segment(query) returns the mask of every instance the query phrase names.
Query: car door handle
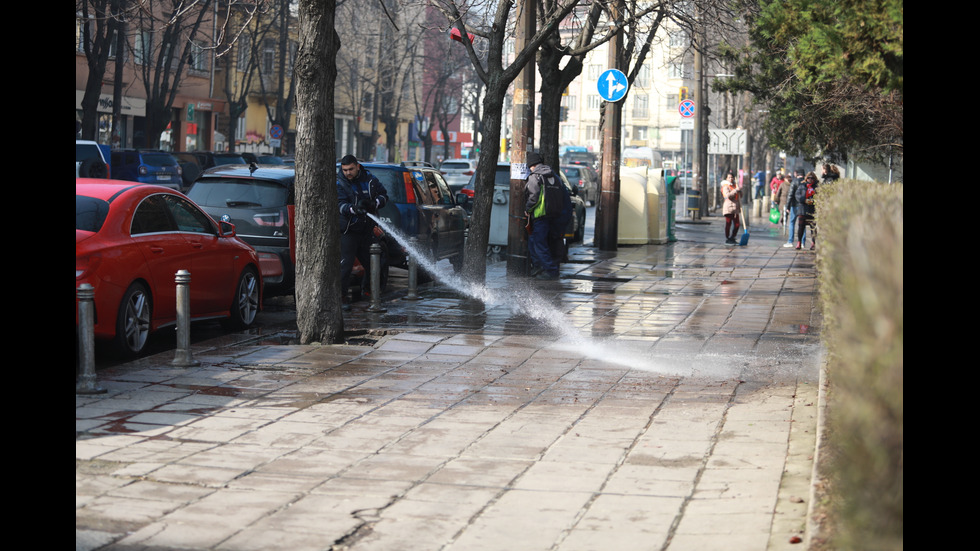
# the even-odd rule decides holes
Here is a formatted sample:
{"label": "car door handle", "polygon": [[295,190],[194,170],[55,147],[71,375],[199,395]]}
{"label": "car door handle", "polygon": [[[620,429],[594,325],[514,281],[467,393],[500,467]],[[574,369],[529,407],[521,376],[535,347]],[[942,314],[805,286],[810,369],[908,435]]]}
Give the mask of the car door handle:
{"label": "car door handle", "polygon": [[150,246],[150,251],[156,254],[161,254],[165,252],[165,250],[163,247],[155,246]]}

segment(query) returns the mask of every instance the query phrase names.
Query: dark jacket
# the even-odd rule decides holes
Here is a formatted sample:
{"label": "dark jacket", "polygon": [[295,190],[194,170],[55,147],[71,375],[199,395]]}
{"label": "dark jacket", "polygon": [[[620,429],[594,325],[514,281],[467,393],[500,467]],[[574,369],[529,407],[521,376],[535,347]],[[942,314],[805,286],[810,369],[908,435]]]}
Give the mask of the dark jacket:
{"label": "dark jacket", "polygon": [[365,167],[361,166],[358,177],[352,181],[347,179],[339,169],[337,177],[338,207],[339,205],[341,229],[343,233],[354,232],[368,232],[373,230],[375,224],[367,215],[351,211],[362,209],[368,213],[376,215],[378,211],[386,205],[388,198],[386,189],[381,182],[368,171]]}
{"label": "dark jacket", "polygon": [[542,163],[536,165],[527,178],[525,190],[525,212],[531,215],[532,218],[537,217],[534,211],[537,206],[544,183],[545,178],[551,178],[560,179],[552,170],[549,166]]}

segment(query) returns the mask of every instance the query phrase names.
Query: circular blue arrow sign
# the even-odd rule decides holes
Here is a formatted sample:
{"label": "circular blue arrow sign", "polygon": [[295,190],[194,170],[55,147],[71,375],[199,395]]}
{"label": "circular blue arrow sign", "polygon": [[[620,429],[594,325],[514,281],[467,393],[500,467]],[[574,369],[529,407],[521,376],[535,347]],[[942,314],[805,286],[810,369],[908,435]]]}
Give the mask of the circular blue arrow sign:
{"label": "circular blue arrow sign", "polygon": [[598,93],[603,100],[610,102],[616,102],[622,100],[626,95],[629,85],[625,74],[621,71],[617,69],[608,69],[601,74],[598,80],[597,85]]}

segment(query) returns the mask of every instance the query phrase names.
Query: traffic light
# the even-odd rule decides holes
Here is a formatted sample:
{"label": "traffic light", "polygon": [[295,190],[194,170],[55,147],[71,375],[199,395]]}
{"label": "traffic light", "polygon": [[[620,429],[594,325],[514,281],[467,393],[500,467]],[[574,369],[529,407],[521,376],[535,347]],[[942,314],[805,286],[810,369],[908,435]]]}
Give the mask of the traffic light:
{"label": "traffic light", "polygon": [[679,90],[679,100],[682,101],[689,99],[689,92],[688,87],[684,86],[682,86]]}

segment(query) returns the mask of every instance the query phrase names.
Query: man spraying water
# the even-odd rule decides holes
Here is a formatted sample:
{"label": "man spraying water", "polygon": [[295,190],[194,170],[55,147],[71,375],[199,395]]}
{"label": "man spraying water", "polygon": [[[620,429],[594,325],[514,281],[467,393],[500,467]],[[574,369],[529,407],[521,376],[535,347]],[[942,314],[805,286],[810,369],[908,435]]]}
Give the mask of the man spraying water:
{"label": "man spraying water", "polygon": [[387,191],[381,182],[359,163],[354,155],[346,155],[341,160],[341,168],[337,176],[337,187],[341,229],[341,277],[343,310],[350,310],[351,297],[349,297],[350,278],[355,258],[360,261],[365,270],[369,270],[371,257],[370,247],[374,239],[376,224],[369,215],[374,215],[388,203]]}

